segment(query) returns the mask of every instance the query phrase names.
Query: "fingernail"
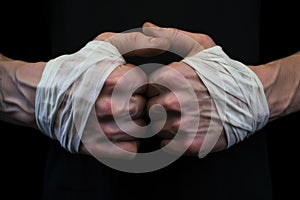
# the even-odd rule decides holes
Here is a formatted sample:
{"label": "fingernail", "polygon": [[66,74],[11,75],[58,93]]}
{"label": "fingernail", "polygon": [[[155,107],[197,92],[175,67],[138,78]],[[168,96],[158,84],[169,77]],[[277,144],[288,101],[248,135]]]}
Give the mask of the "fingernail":
{"label": "fingernail", "polygon": [[158,29],[160,29],[160,27],[152,23],[148,22],[151,28]]}

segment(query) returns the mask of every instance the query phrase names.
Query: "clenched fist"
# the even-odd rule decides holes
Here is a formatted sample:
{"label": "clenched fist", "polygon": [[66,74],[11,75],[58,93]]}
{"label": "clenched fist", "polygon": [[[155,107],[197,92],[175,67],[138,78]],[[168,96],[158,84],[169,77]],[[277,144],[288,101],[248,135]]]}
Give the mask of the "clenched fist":
{"label": "clenched fist", "polygon": [[[161,145],[165,146],[171,141],[175,144],[169,145],[168,149],[173,152],[180,151],[181,148],[186,148],[186,155],[197,155],[205,154],[211,151],[218,151],[226,148],[227,142],[222,125],[211,97],[206,87],[194,70],[187,63],[181,62],[174,62],[153,72],[149,78],[150,85],[147,94],[148,100],[147,104],[148,111],[154,104],[159,104],[163,106],[168,114],[168,117],[164,126],[158,135],[162,138]],[[170,50],[183,57],[190,56],[203,50],[210,47],[215,46],[214,42],[208,35],[192,33],[172,28],[161,28],[149,23],[144,23],[143,30],[146,35],[157,37],[168,38],[171,42]],[[155,127],[161,127],[163,122],[159,117],[155,117],[153,124],[153,129],[158,129]],[[194,113],[186,114],[182,115],[182,110],[188,108],[194,104]],[[178,131],[181,127],[180,133],[184,136],[176,138],[176,141],[173,141]],[[162,85],[173,85],[172,91]],[[182,76],[187,82],[182,81]],[[193,125],[197,122],[197,126]],[[193,94],[190,91],[192,88]],[[175,74],[173,70],[177,72]]]}

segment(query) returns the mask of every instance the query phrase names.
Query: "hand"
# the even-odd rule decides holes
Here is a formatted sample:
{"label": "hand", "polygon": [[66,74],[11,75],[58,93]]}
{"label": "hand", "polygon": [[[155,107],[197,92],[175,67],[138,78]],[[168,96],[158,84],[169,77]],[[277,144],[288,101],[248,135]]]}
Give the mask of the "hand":
{"label": "hand", "polygon": [[[67,68],[71,73],[81,68],[77,64],[82,63],[82,60],[90,62],[89,54],[79,53],[79,51],[70,55],[64,55],[46,63],[42,62],[32,63],[10,59],[0,54],[0,119],[6,121],[16,124],[37,128],[53,139],[58,140],[64,148],[72,152],[79,152],[87,154],[94,153],[109,157],[119,157],[119,153],[110,148],[100,135],[93,135],[93,139],[89,140],[81,145],[76,130],[81,128],[82,123],[76,124],[76,119],[74,123],[74,111],[73,100],[78,98],[81,105],[76,107],[83,112],[88,112],[83,105],[89,103],[89,92],[85,87],[78,93],[83,93],[88,94],[84,98],[73,95],[78,85],[82,83],[80,78],[75,78],[76,84],[67,87],[67,91],[61,90],[62,85],[66,86],[66,79],[75,77],[63,71]],[[135,123],[141,125],[144,123],[141,117],[144,111],[145,100],[142,94],[145,92],[145,88],[141,87],[136,90],[130,99],[129,106],[125,107],[123,102],[118,98],[112,105],[111,100],[111,94],[117,82],[121,83],[123,92],[127,92],[128,89],[136,87],[140,83],[145,83],[146,77],[141,71],[135,71],[134,78],[126,80],[120,78],[135,66],[128,64],[124,64],[116,67],[112,73],[108,74],[106,78],[92,76],[99,82],[103,81],[104,85],[98,97],[93,97],[93,102],[97,116],[96,125],[102,128],[107,138],[123,150],[133,152],[137,152],[138,140],[117,128],[111,113],[114,109],[114,115],[122,116],[124,113],[129,112]],[[137,32],[129,33],[103,33],[96,37],[95,40],[104,40],[114,45],[120,52],[126,56],[149,56],[156,55],[163,52],[163,49],[168,49],[170,44],[167,39],[149,37]],[[100,63],[96,62],[93,69],[107,65],[107,63]],[[94,54],[93,47],[88,51],[99,57],[99,52]],[[80,117],[82,113],[79,112],[76,116]],[[87,83],[96,85],[93,81]],[[53,74],[55,68],[58,72]],[[48,82],[49,79],[54,81],[51,83]],[[89,135],[83,134],[84,136],[89,137]],[[52,73],[52,76],[46,73]],[[37,121],[40,122],[38,127]],[[38,87],[43,82],[42,86]]]}
{"label": "hand", "polygon": [[[165,124],[159,134],[162,139],[161,145],[164,146],[170,142],[175,137],[180,126],[183,127],[182,132],[188,136],[192,131],[196,133],[195,137],[180,137],[174,144],[169,146],[169,150],[176,152],[177,145],[187,145],[186,155],[192,155],[205,154],[211,151],[219,151],[225,149],[227,144],[226,138],[215,107],[207,89],[194,70],[183,61],[172,63],[152,73],[148,81],[155,84],[150,84],[147,95],[150,99],[147,104],[147,111],[154,105],[158,104],[162,105],[168,113],[168,117]],[[215,46],[214,41],[208,36],[204,34],[192,33],[172,28],[161,28],[149,23],[145,23],[143,27],[144,34],[155,37],[168,38],[171,42],[170,51],[177,53],[183,57],[192,55],[204,49]],[[186,115],[181,116],[181,109],[190,105],[193,100],[198,104],[200,115]],[[185,78],[190,85],[184,83],[176,73],[171,73],[170,68],[175,70]],[[171,91],[160,85],[154,83],[160,83],[164,85],[175,85],[176,91]],[[153,124],[154,130],[161,126],[162,121],[158,117]],[[195,120],[199,123],[195,130],[191,130],[191,124],[188,123]],[[189,91],[190,86],[196,95],[196,99],[193,99]],[[180,103],[176,97],[175,93],[180,99]],[[191,119],[196,116],[198,119]],[[210,123],[215,125],[210,127]],[[209,142],[204,144],[204,140]]]}
{"label": "hand", "polygon": [[[112,72],[106,80],[99,96],[96,101],[95,106],[97,117],[100,125],[105,135],[109,139],[110,143],[102,139],[103,136],[99,135],[92,136],[93,138],[81,145],[80,152],[87,154],[91,153],[96,154],[100,154],[109,157],[124,157],[127,152],[117,151],[112,147],[112,144],[126,151],[136,153],[139,145],[139,140],[125,132],[116,124],[114,117],[119,116],[124,116],[129,112],[131,116],[131,120],[138,125],[141,126],[146,125],[143,119],[146,101],[145,97],[146,85],[143,87],[137,87],[147,82],[147,75],[140,70],[135,71],[131,74],[131,78],[124,78],[124,75],[135,67],[134,65],[128,63],[119,66]],[[168,49],[170,45],[169,40],[162,38],[155,38],[136,32],[130,33],[103,33],[96,37],[95,40],[101,40],[109,42],[115,46],[123,56],[138,56],[145,57],[154,56],[162,53],[164,49]],[[117,83],[121,86],[121,93],[130,91],[131,88],[137,88],[130,98],[128,106],[125,106],[123,98],[114,99],[112,104],[112,93]],[[138,130],[131,130],[132,133]],[[125,119],[124,124],[128,123]]]}

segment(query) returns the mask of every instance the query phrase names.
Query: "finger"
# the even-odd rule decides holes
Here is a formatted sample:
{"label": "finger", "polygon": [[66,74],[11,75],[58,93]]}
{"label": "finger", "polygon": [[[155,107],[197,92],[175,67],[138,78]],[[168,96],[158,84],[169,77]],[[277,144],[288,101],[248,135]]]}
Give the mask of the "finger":
{"label": "finger", "polygon": [[134,66],[126,64],[117,68],[117,69],[112,72],[105,82],[104,86],[101,91],[100,94],[95,103],[95,107],[97,116],[99,120],[103,118],[110,118],[114,115],[121,116],[126,116],[128,113],[133,119],[141,117],[144,113],[144,109],[146,100],[144,95],[148,86],[138,86],[146,82],[147,78],[145,74],[142,70],[138,70],[134,73],[129,75],[124,76],[131,68],[132,70]]}
{"label": "finger", "polygon": [[[174,152],[178,151],[178,149],[182,148],[182,145],[187,145],[183,147],[186,148],[185,155],[199,156],[204,155],[205,155],[212,152],[217,152],[226,149],[227,142],[226,141],[226,137],[224,132],[222,132],[221,136],[217,138],[216,139],[214,134],[197,134],[196,137],[192,138],[185,138],[183,141],[182,138],[170,139],[163,139],[161,142],[161,146],[165,146],[172,142],[172,143],[173,144],[168,146],[168,150],[170,150]],[[209,140],[213,141],[214,142],[209,142]],[[217,142],[214,141],[217,140]]]}
{"label": "finger", "polygon": [[148,22],[146,22],[143,26],[143,33],[150,36],[158,37],[167,38],[171,41],[171,45],[170,50],[175,53],[180,55],[180,56],[184,57],[189,54],[189,53],[195,51],[192,49],[200,49],[197,51],[201,51],[203,49],[199,43],[191,37],[189,35],[185,34],[179,30],[174,28],[162,28]]}
{"label": "finger", "polygon": [[128,152],[137,153],[137,152],[139,148],[139,144],[140,144],[139,140],[134,140],[129,142],[127,141],[120,141],[114,142],[115,145],[121,149],[122,149]]}
{"label": "finger", "polygon": [[143,117],[145,113],[146,99],[144,96],[138,95],[134,95],[130,98],[129,107],[129,112],[132,119],[137,119]]}
{"label": "finger", "polygon": [[[150,75],[149,80],[150,84],[148,85],[148,89],[146,95],[150,99],[147,105],[149,111],[149,107],[155,104],[159,104],[163,106],[167,111],[175,111],[180,112],[183,108],[186,113],[192,105],[198,105],[197,102],[196,89],[193,88],[199,85],[198,78],[191,69],[191,73],[187,73],[182,75],[180,71],[174,70],[167,70],[172,68],[167,68],[166,67],[167,71],[162,68],[156,71]],[[194,113],[196,108],[192,108]],[[194,81],[194,76],[196,78]]]}
{"label": "finger", "polygon": [[182,91],[191,91],[193,90],[196,94],[201,88],[206,88],[199,77],[194,70],[190,66],[183,62],[174,62],[166,66],[162,67],[151,73],[148,79],[148,86],[146,96],[150,98],[157,95],[161,93],[166,93],[164,92],[170,91],[168,86],[173,86],[172,89],[176,91],[173,92]]}
{"label": "finger", "polygon": [[105,142],[99,143],[94,142],[81,144],[80,149],[80,153],[90,155],[92,155],[96,157],[101,157],[122,159],[129,160],[133,159],[135,157],[139,147],[139,140],[134,140],[130,141]]}
{"label": "finger", "polygon": [[[167,112],[179,112],[180,114],[180,105],[178,100],[174,93],[170,92],[162,94],[161,94],[152,98],[148,100],[146,110],[149,111],[151,107],[157,104],[161,105]],[[161,115],[161,111],[159,110],[158,109],[157,114],[155,109],[152,109],[151,111],[153,115],[153,117],[158,117]]]}
{"label": "finger", "polygon": [[[112,94],[113,90],[114,90],[116,85],[118,84],[118,91],[125,92],[126,92],[134,90],[132,94],[141,94],[141,95],[145,94],[145,93],[147,89],[147,85],[143,83],[147,83],[147,76],[143,71],[131,64],[127,63],[128,64],[121,65],[116,68],[108,77],[105,81],[104,85],[101,91],[101,94]],[[132,73],[127,73],[130,72]]]}
{"label": "finger", "polygon": [[[129,141],[138,139],[136,137],[132,136],[133,134],[138,135],[137,131],[140,131],[132,127],[126,127],[126,132],[122,130],[122,127],[125,127],[127,122],[125,121],[119,124],[115,124],[117,123],[112,119],[108,120],[105,120],[99,121],[100,126],[102,130],[101,130],[107,138],[111,141],[116,141],[114,142],[123,141]],[[144,126],[145,124],[144,120],[142,119],[137,119],[133,120],[134,123],[140,126]],[[105,141],[105,138],[102,138],[103,141]],[[99,141],[101,141],[101,140],[99,137]]]}
{"label": "finger", "polygon": [[151,73],[148,78],[148,86],[146,94],[146,96],[150,98],[154,96],[156,96],[162,93],[166,93],[170,92],[171,89],[178,91],[182,89],[187,84],[181,84],[183,81],[180,79],[185,79],[184,77],[180,75],[177,71],[171,69],[170,66],[164,66],[160,68]]}
{"label": "finger", "polygon": [[134,119],[140,118],[144,115],[145,109],[146,100],[145,97],[137,94],[135,94],[130,98],[128,103],[124,103],[122,99],[116,99],[121,103],[119,103],[115,101],[114,100],[115,104],[112,104],[112,99],[110,95],[105,95],[101,94],[97,100],[95,104],[95,109],[98,120],[108,119],[112,119],[115,116],[122,116],[126,117],[128,113],[131,118]]}
{"label": "finger", "polygon": [[[181,119],[180,113],[176,112],[168,112],[168,115],[167,120],[152,120],[151,129],[156,132],[159,137],[165,139],[171,139],[175,137],[178,131],[179,127],[180,127]],[[162,127],[161,130],[158,130],[159,127]],[[165,124],[162,124],[163,123]]]}
{"label": "finger", "polygon": [[184,155],[189,155],[194,156],[198,155],[199,152],[201,148],[203,140],[204,137],[202,135],[198,136],[198,135],[194,138],[190,138],[181,139],[183,138],[169,139],[163,139],[161,142],[161,146],[165,148],[168,152],[177,153],[181,153],[182,151],[182,149],[186,149],[184,153]]}
{"label": "finger", "polygon": [[109,32],[111,33],[104,33],[96,37],[96,40],[100,40],[107,41],[114,45],[119,51],[122,55],[127,56],[133,56],[148,57],[158,55],[164,52],[169,49],[170,45],[170,41],[166,38],[147,36],[140,32],[120,33],[113,33]]}
{"label": "finger", "polygon": [[5,61],[11,61],[12,59],[7,57],[0,53],[0,60]]}
{"label": "finger", "polygon": [[[183,34],[188,36],[199,43],[202,47],[206,48],[205,49],[216,45],[213,39],[209,36],[205,34],[199,33],[194,33],[183,30],[178,29],[174,28],[163,28],[165,29],[168,31],[177,31]],[[160,27],[155,24],[148,22],[147,21],[144,25],[144,26],[149,27],[156,27],[161,28],[163,27]]]}
{"label": "finger", "polygon": [[[154,119],[152,124],[154,130],[159,133],[160,136],[165,139],[170,139],[174,137],[179,133],[181,138],[185,137],[190,138],[195,137],[196,133],[198,134],[196,135],[203,135],[207,134],[207,129],[205,133],[203,133],[199,132],[198,125],[194,126],[195,121],[194,116],[189,116],[181,115],[181,113],[177,112],[168,112],[168,116],[167,120],[163,120],[159,119],[158,120]],[[158,130],[158,127],[162,127],[161,130]],[[195,119],[199,121],[201,119]]]}
{"label": "finger", "polygon": [[171,50],[176,52],[174,53],[179,53],[183,57],[196,53],[204,49],[211,47],[215,45],[214,41],[208,35],[204,34],[196,33],[192,33],[187,31],[181,30],[174,28],[163,28],[148,22],[146,22],[143,26],[143,33],[150,36],[168,38],[171,42]]}

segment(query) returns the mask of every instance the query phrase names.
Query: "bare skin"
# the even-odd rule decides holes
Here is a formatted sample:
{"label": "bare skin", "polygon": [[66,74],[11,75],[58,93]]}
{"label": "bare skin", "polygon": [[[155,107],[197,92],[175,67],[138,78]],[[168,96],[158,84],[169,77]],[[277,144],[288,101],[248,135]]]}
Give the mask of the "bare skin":
{"label": "bare skin", "polygon": [[[257,66],[249,66],[256,74],[263,84],[268,103],[270,115],[269,122],[278,118],[300,110],[300,89],[299,85],[300,81],[300,54],[299,52],[287,57],[268,63]],[[210,96],[206,88],[195,72],[190,66],[183,62],[175,62],[168,65],[180,73],[189,81],[198,97],[199,106],[201,111],[199,125],[196,136],[192,143],[188,148],[186,154],[191,155],[198,155],[200,149],[203,143],[204,138],[207,133],[211,117],[214,117],[215,109]],[[145,35],[167,38],[171,41],[171,45],[170,49],[183,55],[192,55],[202,50],[216,45],[212,38],[207,35],[198,33],[193,33],[173,28],[168,28],[160,27],[148,22],[143,25]],[[150,99],[147,104],[148,109],[155,104],[162,104],[169,113],[177,113],[180,109],[178,102],[174,94],[156,85],[149,88],[147,95]],[[167,122],[160,134],[162,138],[162,146],[168,143],[175,135],[179,127],[180,120],[184,121],[179,114],[174,114]],[[176,84],[176,77],[170,77],[167,67],[156,73],[152,74],[149,79],[154,81],[173,81],[173,84]],[[224,150],[227,144],[224,132],[221,135],[212,150],[214,152]],[[177,91],[178,94],[185,95],[185,92]],[[180,141],[185,144],[188,141]],[[187,101],[190,97],[186,97]],[[157,124],[160,123],[158,119]]]}
{"label": "bare skin", "polygon": [[[45,66],[46,62],[29,63],[24,61],[10,59],[0,53],[0,119],[12,123],[37,128],[35,122],[35,96],[36,88],[39,82]],[[192,55],[202,50],[216,45],[212,38],[204,34],[193,33],[173,28],[161,28],[149,23],[144,23],[144,32],[147,36],[140,33],[130,33],[124,34],[108,33],[104,33],[96,37],[97,40],[106,40],[116,46],[122,54],[130,56],[148,56],[160,54],[165,50],[170,49],[182,55]],[[270,121],[300,110],[300,102],[299,84],[300,80],[300,52],[293,55],[268,63],[257,66],[249,66],[257,75],[263,84],[268,103],[270,114]],[[143,117],[145,110],[145,104],[148,109],[155,104],[160,104],[164,106],[168,113],[171,113],[163,129],[159,134],[162,138],[162,146],[168,144],[174,137],[181,121],[186,120],[180,118],[179,107],[178,103],[174,94],[162,87],[155,85],[151,85],[148,90],[141,88],[134,93],[130,102],[129,107],[122,111],[126,112],[130,112],[134,121],[140,125],[144,125]],[[117,81],[127,72],[136,66],[129,64],[125,64],[117,68],[109,77],[106,81],[104,87],[95,104],[95,108],[100,125],[109,139],[120,148],[130,152],[137,152],[139,144],[138,138],[134,138],[120,130],[112,118],[112,108],[119,105],[111,105],[111,93]],[[189,82],[197,95],[197,101],[201,112],[196,136],[187,150],[186,155],[198,155],[208,128],[211,119],[215,117],[215,109],[210,96],[206,88],[192,68],[183,62],[175,62],[168,65],[184,76]],[[153,82],[159,81],[174,81],[171,83],[176,85],[176,77],[172,77],[166,68],[162,68],[154,73],[148,78]],[[88,144],[88,148],[115,157],[115,153],[106,148],[106,144],[103,144],[101,140],[96,140]],[[227,144],[224,132],[222,132],[221,136],[212,151],[220,151],[225,149]],[[137,74],[136,78],[130,84],[134,85],[145,81],[147,78],[145,74]],[[86,147],[82,145],[80,152],[86,154],[90,154]],[[178,88],[178,94],[185,95],[183,88]],[[188,103],[189,98],[187,96],[184,103]],[[189,141],[180,141],[184,143],[189,143]],[[145,96],[149,99],[147,103]]]}
{"label": "bare skin", "polygon": [[[0,55],[0,85],[1,89],[0,98],[0,119],[12,123],[37,128],[35,121],[35,99],[36,89],[47,62],[30,63],[25,61],[13,60],[1,54]],[[139,143],[138,139],[127,134],[120,130],[113,120],[112,113],[112,107],[119,108],[118,105],[111,105],[111,96],[113,88],[117,82],[126,72],[135,67],[134,65],[128,63],[118,67],[113,71],[105,82],[104,87],[95,103],[95,108],[99,124],[104,131],[108,139],[112,141],[117,146],[126,151],[133,152],[137,152]],[[169,49],[169,41],[165,39],[149,37],[137,32],[123,34],[115,33],[103,33],[97,36],[94,40],[105,40],[117,47],[120,52],[126,56],[148,56],[160,54],[165,49]],[[144,107],[146,102],[145,95],[146,87],[142,87],[135,92],[130,99],[129,108],[122,108],[125,110],[119,110],[120,114],[124,113],[129,111],[134,122],[140,125],[144,124],[142,117],[144,114]],[[109,157],[117,157],[123,155],[114,155],[117,153],[106,148],[108,144],[102,144],[103,141],[96,138],[91,142],[81,146],[80,152],[84,154],[90,154],[89,150],[93,150]],[[136,74],[136,78],[124,84],[133,86],[141,82],[144,83],[147,79],[146,74]],[[126,90],[125,86],[123,89]]]}

